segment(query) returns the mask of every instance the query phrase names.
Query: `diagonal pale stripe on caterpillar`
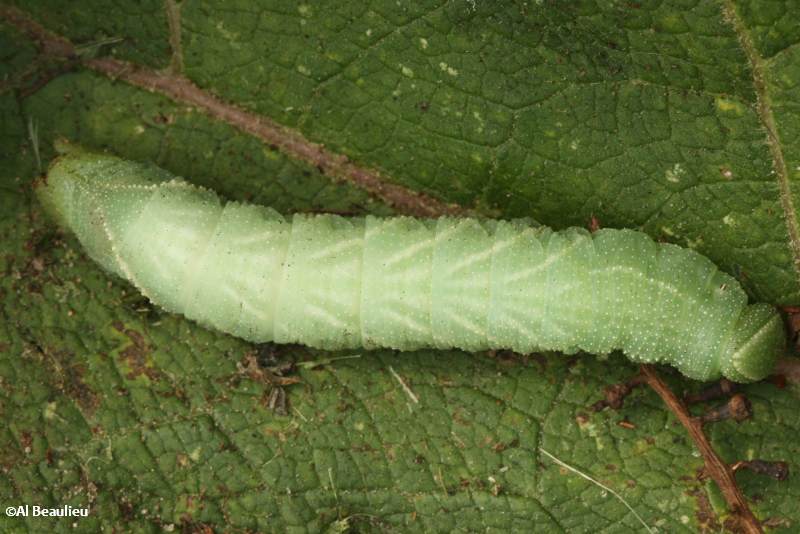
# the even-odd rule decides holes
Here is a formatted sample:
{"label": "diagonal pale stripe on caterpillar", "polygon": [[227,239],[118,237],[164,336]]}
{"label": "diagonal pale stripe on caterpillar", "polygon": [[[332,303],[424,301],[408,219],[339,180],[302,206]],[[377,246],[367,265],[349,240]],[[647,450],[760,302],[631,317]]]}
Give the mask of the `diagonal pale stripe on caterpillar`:
{"label": "diagonal pale stripe on caterpillar", "polygon": [[300,343],[324,349],[387,347],[406,351],[426,347],[477,350],[508,348],[524,353],[540,350],[583,351],[600,354],[620,349],[633,361],[669,363],[691,378],[709,380],[723,376],[739,382],[759,380],[769,373],[786,343],[783,321],[775,309],[762,303],[750,305],[738,282],[695,251],[655,242],[640,231],[603,229],[592,234],[576,227],[557,232],[521,220],[431,219],[296,215],[286,218],[269,208],[232,202],[223,205],[213,192],[193,186],[155,167],[72,148],[52,164],[47,178],[36,186],[39,200],[61,225],[73,231],[91,257],[109,271],[128,280],[156,304],[211,327],[254,342]]}

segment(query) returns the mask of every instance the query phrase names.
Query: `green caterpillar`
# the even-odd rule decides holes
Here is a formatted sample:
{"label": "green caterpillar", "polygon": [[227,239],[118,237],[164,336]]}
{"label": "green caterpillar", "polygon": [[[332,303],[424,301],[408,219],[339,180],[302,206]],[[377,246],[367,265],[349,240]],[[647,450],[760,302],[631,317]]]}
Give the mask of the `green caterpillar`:
{"label": "green caterpillar", "polygon": [[619,348],[633,361],[670,363],[691,379],[710,380],[723,376],[738,382],[760,380],[771,370],[786,341],[782,320],[774,308],[763,304],[750,305],[738,282],[695,251],[660,243],[637,231],[604,229],[591,234],[577,227],[557,232],[525,222],[444,217],[435,220],[299,214],[285,218],[268,207],[221,201],[213,192],[192,185],[152,166],[74,149],[53,162],[46,179],[36,189],[43,206],[64,226],[74,232],[90,256],[107,270],[129,281],[154,303],[206,325],[253,342],[299,343],[323,349],[388,347],[401,350],[458,348],[470,351],[507,348],[522,353],[543,350],[604,354]]}

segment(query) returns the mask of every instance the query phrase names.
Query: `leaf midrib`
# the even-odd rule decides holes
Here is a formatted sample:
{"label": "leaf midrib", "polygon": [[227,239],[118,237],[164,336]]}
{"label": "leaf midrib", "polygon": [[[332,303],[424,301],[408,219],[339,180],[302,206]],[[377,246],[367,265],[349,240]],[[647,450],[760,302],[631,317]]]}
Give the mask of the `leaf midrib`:
{"label": "leaf midrib", "polygon": [[767,142],[772,158],[772,163],[778,182],[780,200],[786,223],[790,248],[792,252],[794,269],[800,282],[800,229],[792,196],[788,170],[773,111],[771,99],[765,78],[768,60],[761,56],[754,43],[751,35],[736,10],[733,0],[723,0],[723,17],[732,27],[748,60],[752,74],[754,91],[756,95],[756,112],[765,129],[767,137]]}

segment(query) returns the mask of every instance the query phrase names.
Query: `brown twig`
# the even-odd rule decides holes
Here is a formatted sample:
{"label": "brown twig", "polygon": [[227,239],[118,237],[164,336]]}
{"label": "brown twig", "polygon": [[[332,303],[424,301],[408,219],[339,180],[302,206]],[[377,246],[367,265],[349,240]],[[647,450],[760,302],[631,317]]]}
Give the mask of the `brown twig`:
{"label": "brown twig", "polygon": [[764,532],[761,525],[750,509],[745,498],[737,484],[731,466],[724,462],[712,447],[703,430],[703,423],[701,419],[692,416],[684,404],[658,375],[656,371],[652,366],[645,364],[640,368],[647,384],[657,393],[686,429],[703,457],[706,472],[718,485],[730,509],[738,521],[739,527],[745,532],[752,534]]}
{"label": "brown twig", "polygon": [[723,378],[697,393],[689,394],[684,395],[683,402],[688,405],[705,402],[729,396],[737,391],[737,384],[727,379]]}
{"label": "brown twig", "polygon": [[783,461],[768,461],[757,459],[752,460],[735,462],[731,467],[732,471],[736,472],[742,469],[747,469],[759,474],[767,476],[779,481],[787,480],[789,473],[788,463]]}
{"label": "brown twig", "polygon": [[794,357],[786,357],[778,359],[774,372],[778,375],[782,375],[787,382],[794,384],[800,384],[800,358]]}
{"label": "brown twig", "polygon": [[729,419],[733,420],[737,422],[741,422],[751,417],[752,413],[752,407],[748,398],[744,394],[737,393],[730,398],[727,402],[719,406],[713,408],[704,414],[698,417],[699,421],[703,424],[717,422]]}
{"label": "brown twig", "polygon": [[608,407],[617,410],[623,407],[625,398],[636,388],[645,383],[643,375],[636,375],[629,380],[623,383],[613,384],[604,388],[604,399],[595,402],[589,409],[596,412],[601,411]]}
{"label": "brown twig", "polygon": [[[269,146],[275,147],[289,157],[315,167],[322,173],[360,188],[403,213],[418,216],[463,215],[468,211],[454,204],[446,203],[427,195],[390,182],[377,170],[355,164],[346,156],[327,150],[324,146],[306,139],[300,132],[285,127],[267,118],[229,103],[198,87],[190,80],[178,74],[158,71],[109,57],[95,58],[81,58],[81,64],[112,79],[125,81],[130,84],[167,97],[179,103],[191,105],[212,117],[226,123],[259,139]],[[17,8],[0,5],[0,17],[38,43],[41,54],[56,58],[71,59],[76,58],[76,48],[68,40],[51,32]]]}

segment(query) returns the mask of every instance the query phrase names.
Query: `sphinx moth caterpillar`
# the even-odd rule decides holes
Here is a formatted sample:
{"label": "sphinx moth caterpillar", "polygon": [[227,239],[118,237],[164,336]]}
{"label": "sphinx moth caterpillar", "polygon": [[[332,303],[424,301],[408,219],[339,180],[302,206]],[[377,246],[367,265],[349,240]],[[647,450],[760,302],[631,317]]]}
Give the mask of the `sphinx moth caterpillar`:
{"label": "sphinx moth caterpillar", "polygon": [[605,229],[592,233],[577,228],[555,231],[519,220],[480,220],[471,218],[351,217],[297,214],[286,218],[270,208],[234,202],[222,203],[214,192],[198,187],[155,167],[73,148],[54,162],[36,192],[47,211],[76,235],[90,257],[109,271],[131,282],[154,303],[202,324],[253,342],[299,343],[323,349],[368,348],[458,348],[468,351],[507,348],[524,354],[539,350],[603,354],[619,349],[635,362],[659,362],[673,365],[688,377],[705,381],[723,376],[742,383],[766,377],[785,344],[784,324],[775,309],[765,304],[750,304],[736,279],[718,270],[709,259],[689,249],[655,242],[641,231]]}

